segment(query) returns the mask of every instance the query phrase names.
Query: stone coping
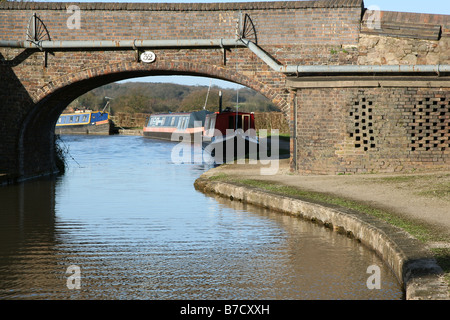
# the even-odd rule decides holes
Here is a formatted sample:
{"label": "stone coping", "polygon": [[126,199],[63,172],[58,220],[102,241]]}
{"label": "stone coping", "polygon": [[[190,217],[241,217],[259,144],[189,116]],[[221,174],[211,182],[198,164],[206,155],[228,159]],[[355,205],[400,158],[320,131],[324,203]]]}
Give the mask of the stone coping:
{"label": "stone coping", "polygon": [[[409,24],[418,25],[422,24],[429,25],[446,25],[450,23],[450,15],[442,14],[417,13],[409,12],[384,11],[380,11],[380,15],[381,23],[392,22]],[[362,20],[367,21],[371,14],[371,10],[366,10],[363,16]]]}
{"label": "stone coping", "polygon": [[116,11],[120,10],[133,11],[188,11],[247,10],[284,9],[325,8],[363,8],[363,0],[319,0],[317,1],[280,1],[229,3],[162,3],[131,3],[99,3],[95,3],[72,2],[68,3],[58,2],[0,2],[0,10],[66,10],[69,5],[76,5],[82,10],[101,10]]}
{"label": "stone coping", "polygon": [[195,182],[196,189],[206,193],[211,193],[234,200],[240,201],[298,217],[321,224],[345,235],[352,237],[370,249],[375,251],[391,269],[404,289],[406,300],[449,300],[448,287],[443,278],[443,271],[437,264],[431,252],[421,242],[404,231],[374,217],[352,210],[335,206],[307,201],[297,198],[284,196],[248,186],[228,182],[212,181],[200,176]]}

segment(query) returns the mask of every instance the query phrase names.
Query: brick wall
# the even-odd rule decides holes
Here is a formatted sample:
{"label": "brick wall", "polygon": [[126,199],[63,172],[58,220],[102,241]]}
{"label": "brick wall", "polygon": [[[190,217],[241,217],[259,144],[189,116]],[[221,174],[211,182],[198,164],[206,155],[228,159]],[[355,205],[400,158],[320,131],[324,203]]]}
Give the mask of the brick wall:
{"label": "brick wall", "polygon": [[180,3],[176,4],[154,3],[139,4],[133,3],[114,4],[108,3],[77,3],[81,11],[81,29],[67,29],[66,22],[71,15],[65,11],[72,3],[0,3],[0,33],[5,36],[4,40],[23,39],[25,26],[32,12],[36,12],[46,24],[53,40],[130,39],[234,38],[236,23],[239,12],[248,13],[256,26],[259,44],[263,45],[284,44],[315,44],[322,42],[338,45],[345,43],[355,42],[359,34],[359,23],[362,7],[362,0],[312,1],[241,3]]}
{"label": "brick wall", "polygon": [[[285,116],[282,112],[255,112],[255,122],[256,130],[263,129],[269,130],[274,129],[278,129],[280,134],[289,134],[289,126]],[[114,124],[116,126],[120,128],[141,128],[147,124],[150,114],[142,113],[133,113],[117,112],[114,116],[110,116],[110,118]]]}
{"label": "brick wall", "polygon": [[299,108],[298,113],[298,163],[300,172],[322,174],[386,172],[414,171],[450,168],[450,88],[405,88],[359,88],[303,89],[298,91],[297,96]]}
{"label": "brick wall", "polygon": [[142,113],[133,113],[133,114],[121,112],[117,112],[114,116],[110,116],[110,118],[116,127],[123,128],[138,128],[142,129],[147,123],[150,116],[150,114]]}
{"label": "brick wall", "polygon": [[[360,81],[360,87],[349,87],[340,84],[340,79],[335,80],[336,88],[330,88],[328,84],[324,86],[307,86],[297,90],[297,121],[298,125],[297,154],[297,167],[301,173],[325,174],[414,171],[450,169],[450,84],[432,85],[430,81],[443,79],[446,75],[428,75],[428,80],[421,84],[416,85],[419,75],[411,77],[408,85],[397,83],[394,76],[388,86],[371,85],[367,88],[364,81]],[[423,14],[387,12],[380,12],[380,28],[374,29],[367,28],[367,20],[372,13],[366,10],[361,22],[361,30],[357,47],[349,46],[342,46],[341,50],[332,49],[339,64],[382,65],[413,65],[418,64],[433,65],[450,63],[450,35],[449,31],[450,16]],[[294,122],[294,111],[291,109],[291,126]],[[291,152],[293,156],[295,149],[292,140]]]}
{"label": "brick wall", "polygon": [[255,124],[256,130],[264,129],[268,130],[269,135],[271,130],[279,130],[279,134],[289,134],[290,132],[289,125],[284,114],[280,112],[255,112]]}

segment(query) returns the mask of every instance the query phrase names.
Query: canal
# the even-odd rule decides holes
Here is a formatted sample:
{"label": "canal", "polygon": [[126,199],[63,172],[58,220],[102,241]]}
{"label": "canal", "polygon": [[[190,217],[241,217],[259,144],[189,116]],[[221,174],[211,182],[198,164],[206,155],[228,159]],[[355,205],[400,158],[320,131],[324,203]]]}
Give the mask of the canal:
{"label": "canal", "polygon": [[[279,214],[255,207],[205,195],[195,190],[193,183],[210,166],[199,164],[176,164],[171,161],[173,143],[153,140],[137,136],[62,136],[62,142],[69,150],[67,172],[61,177],[40,179],[10,186],[0,187],[0,299],[92,299],[179,299],[276,299],[280,300],[339,299],[403,299],[403,292],[394,275],[375,254],[355,241],[324,228],[294,217]],[[380,266],[380,289],[369,289],[367,283],[371,273],[366,272],[370,266]],[[67,272],[70,265],[75,272]]]}

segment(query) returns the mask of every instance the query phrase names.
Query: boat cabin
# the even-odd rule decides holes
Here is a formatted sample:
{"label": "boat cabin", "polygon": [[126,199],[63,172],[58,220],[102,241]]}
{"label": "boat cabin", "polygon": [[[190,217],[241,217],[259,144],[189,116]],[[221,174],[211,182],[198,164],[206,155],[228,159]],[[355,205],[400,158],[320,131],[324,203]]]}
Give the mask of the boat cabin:
{"label": "boat cabin", "polygon": [[[212,112],[203,109],[202,111],[183,113],[169,113],[155,114],[151,115],[146,126],[143,129],[144,136],[151,138],[168,140],[172,140],[172,134],[176,132],[179,133],[188,133],[192,135],[197,132],[203,132],[206,116]],[[200,127],[196,127],[196,121],[201,123]]]}
{"label": "boat cabin", "polygon": [[241,129],[246,133],[250,129],[255,129],[255,119],[253,113],[239,112],[235,112],[230,110],[226,110],[223,112],[219,112],[207,115],[205,120],[204,131],[204,135],[211,137],[214,133],[214,129],[218,130],[216,133],[220,131],[222,135],[226,135],[228,129],[236,130]]}

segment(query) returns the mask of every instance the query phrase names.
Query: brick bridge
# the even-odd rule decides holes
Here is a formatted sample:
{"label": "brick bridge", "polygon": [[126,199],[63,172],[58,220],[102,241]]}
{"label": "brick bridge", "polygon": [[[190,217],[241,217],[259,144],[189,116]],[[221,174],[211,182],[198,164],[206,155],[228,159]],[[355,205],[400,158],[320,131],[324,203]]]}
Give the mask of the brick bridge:
{"label": "brick bridge", "polygon": [[[450,16],[375,11],[366,9],[362,0],[321,0],[317,1],[197,4],[78,3],[73,7],[66,3],[0,2],[0,175],[12,181],[56,172],[54,126],[59,115],[71,101],[89,90],[108,83],[132,77],[159,75],[188,75],[205,76],[232,81],[254,89],[272,100],[286,116],[290,124],[292,169],[304,173],[384,172],[449,168],[450,152],[450,82],[447,76],[450,70]],[[139,59],[142,50],[151,50],[157,55],[154,63],[145,63]]]}

